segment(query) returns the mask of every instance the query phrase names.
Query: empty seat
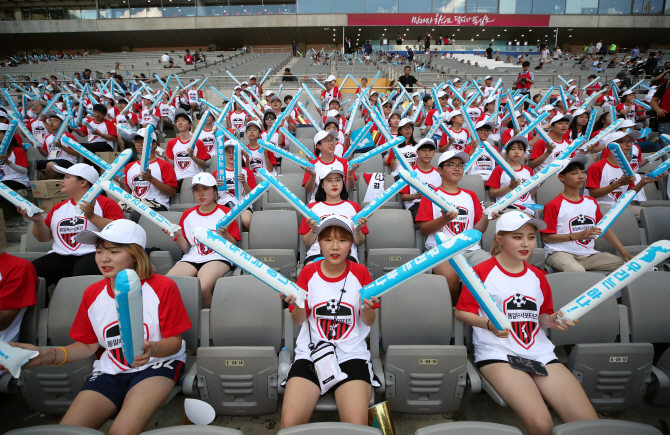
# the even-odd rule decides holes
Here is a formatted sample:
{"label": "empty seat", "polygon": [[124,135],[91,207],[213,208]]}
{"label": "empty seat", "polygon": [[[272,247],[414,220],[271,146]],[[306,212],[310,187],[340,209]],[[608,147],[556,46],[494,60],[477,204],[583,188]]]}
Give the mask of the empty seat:
{"label": "empty seat", "polygon": [[[625,209],[612,224],[609,229],[614,233],[622,244],[632,255],[636,255],[646,249],[647,243],[643,244],[641,237],[641,233],[635,217],[630,209]],[[604,237],[599,237],[595,243],[595,249],[602,252],[616,253],[615,249],[606,241]],[[601,211],[604,216],[609,210],[610,206],[601,206]]]}
{"label": "empty seat", "polygon": [[280,430],[276,435],[382,435],[381,430],[374,428],[355,424],[338,422],[329,422],[327,423],[314,423],[296,426],[294,427]]}
{"label": "empty seat", "polygon": [[658,358],[652,371],[652,381],[647,401],[653,404],[661,406],[670,406],[670,349],[660,353],[670,342],[670,318],[667,314],[667,292],[668,272],[647,272],[631,283],[622,292],[622,301],[628,308],[628,315],[630,326],[630,337],[632,343],[651,343],[658,346]]}
{"label": "empty seat", "polygon": [[[379,318],[383,347],[386,352],[384,368],[386,385],[385,397],[392,411],[422,414],[433,414],[457,411],[468,387],[468,364],[466,347],[462,345],[450,345],[453,326],[453,316],[450,292],[445,278],[439,275],[421,274],[404,283],[394,290],[382,296]],[[408,316],[407,313],[422,313],[417,316]]]}
{"label": "empty seat", "polygon": [[[648,343],[631,343],[627,335],[619,331],[628,331],[628,320],[623,311],[619,309],[615,298],[609,297],[582,317],[578,325],[565,331],[549,329],[547,336],[557,346],[574,346],[570,352],[567,367],[576,376],[597,412],[614,412],[627,410],[638,406],[649,384],[653,358],[653,346]],[[605,275],[595,272],[565,272],[547,275],[547,279],[552,289],[553,306],[557,310],[603,279]],[[616,342],[619,335],[621,342]]]}
{"label": "empty seat", "polygon": [[20,429],[12,430],[6,433],[6,435],[101,435],[105,433],[98,430],[78,426],[60,425],[46,425],[36,426]]}
{"label": "empty seat", "polygon": [[[309,198],[305,189],[302,185],[302,183],[304,176],[304,171],[300,173],[279,174],[276,179],[285,186],[301,200],[301,201],[306,202]],[[287,201],[272,185],[261,200],[262,204],[263,210],[278,209],[288,209],[293,210],[293,207]]]}
{"label": "empty seat", "polygon": [[[156,225],[143,215],[137,223],[144,228],[147,237],[146,244],[147,249],[157,248],[159,250],[155,250],[150,253],[150,259],[155,268],[155,272],[161,274],[166,274],[172,267],[177,262],[182,258],[183,252],[177,245],[173,238],[166,234]],[[159,214],[174,224],[179,224],[182,212],[169,211],[171,212],[159,212]]]}
{"label": "empty seat", "polygon": [[404,264],[421,254],[421,250],[416,247],[416,234],[410,210],[390,209],[378,209],[370,218],[367,223],[369,233],[366,237],[367,255],[365,264],[371,272],[373,280],[378,278]]}
{"label": "empty seat", "polygon": [[[55,414],[61,414],[65,413],[93,369],[94,356],[80,361],[57,366],[38,366],[21,370],[20,387],[24,398],[30,408],[36,411]],[[101,280],[101,276],[77,276],[79,277],[64,278],[59,281],[51,298],[49,307],[40,312],[39,328],[37,336],[38,346],[43,347],[51,346],[55,347],[68,345],[74,342],[69,335],[70,328],[79,308],[83,294],[87,287]]]}
{"label": "empty seat", "polygon": [[32,261],[48,253],[53,248],[53,240],[45,242],[40,242],[33,236],[33,229],[34,223],[30,222],[27,233],[21,236],[20,251],[18,252],[12,252],[12,255],[31,261]]}
{"label": "empty seat", "polygon": [[415,433],[415,435],[521,435],[522,433],[518,428],[500,424],[484,422],[454,422],[438,424],[419,429]]}
{"label": "empty seat", "polygon": [[253,212],[249,235],[249,249],[246,251],[286,277],[293,279],[297,278],[298,226],[296,212],[292,210],[270,210]]}
{"label": "empty seat", "polygon": [[670,221],[670,207],[654,207],[650,208],[643,208],[640,215],[641,227],[645,231],[647,243],[650,244],[659,240],[666,240],[670,239],[670,225],[668,225]]}
{"label": "empty seat", "polygon": [[184,435],[188,434],[205,435],[244,435],[241,431],[234,429],[223,427],[207,425],[208,426],[192,425],[185,426],[178,426],[152,430],[150,431],[144,432],[140,435]]}
{"label": "empty seat", "polygon": [[192,177],[188,177],[183,179],[181,187],[177,193],[172,199],[172,203],[194,203],[193,194],[189,189],[192,184]]}
{"label": "empty seat", "polygon": [[662,435],[661,431],[652,426],[644,424],[620,420],[608,419],[602,419],[598,420],[591,420],[579,421],[567,423],[557,426],[552,430],[551,435],[594,435],[598,434],[617,435]]}
{"label": "empty seat", "polygon": [[[357,174],[368,173],[379,173],[377,172],[385,173],[385,164],[384,166],[385,159],[380,155],[376,155],[362,162],[360,166],[356,170]],[[360,146],[363,147],[362,143]]]}
{"label": "empty seat", "polygon": [[214,289],[211,309],[202,311],[203,316],[200,347],[197,353],[197,363],[185,378],[183,390],[185,394],[199,393],[201,399],[211,404],[219,415],[256,415],[272,413],[277,410],[278,390],[278,355],[282,338],[282,301],[273,289],[252,276],[237,276],[218,280]]}

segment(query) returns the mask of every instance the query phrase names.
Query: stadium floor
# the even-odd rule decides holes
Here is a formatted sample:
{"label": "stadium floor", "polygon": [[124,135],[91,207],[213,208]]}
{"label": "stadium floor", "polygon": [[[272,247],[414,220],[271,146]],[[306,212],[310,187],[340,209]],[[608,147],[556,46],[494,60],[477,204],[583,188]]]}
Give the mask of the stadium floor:
{"label": "stadium floor", "polygon": [[[59,423],[60,416],[52,416],[36,413],[28,409],[19,392],[11,395],[0,395],[0,419],[3,423],[0,433],[13,429],[30,426]],[[504,424],[517,427],[526,433],[519,419],[511,409],[498,406],[486,393],[472,395],[460,419],[468,421],[480,421]],[[280,408],[276,413],[261,416],[243,417],[217,416],[212,425],[228,427],[240,430],[246,435],[274,434],[278,432],[281,413],[281,401]],[[636,409],[627,411],[617,416],[598,415],[602,418],[614,418],[651,425],[661,430],[664,434],[668,434],[668,426],[670,422],[670,413],[668,408],[653,406],[643,403]],[[397,435],[411,435],[419,428],[452,421],[445,415],[438,414],[426,415],[400,414],[395,412],[392,416]],[[156,413],[148,425],[146,430],[182,425],[184,395],[178,395]],[[315,412],[310,422],[327,422],[338,421],[337,412]],[[553,410],[551,414],[556,425],[562,423]],[[111,420],[100,429],[106,433],[111,425]]]}

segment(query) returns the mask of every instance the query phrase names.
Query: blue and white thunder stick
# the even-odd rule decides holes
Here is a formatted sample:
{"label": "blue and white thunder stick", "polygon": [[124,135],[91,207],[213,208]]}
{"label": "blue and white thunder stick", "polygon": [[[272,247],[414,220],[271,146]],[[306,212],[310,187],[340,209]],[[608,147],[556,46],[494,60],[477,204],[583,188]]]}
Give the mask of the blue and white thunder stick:
{"label": "blue and white thunder stick", "polygon": [[148,124],[150,125],[145,129],[145,135],[143,143],[143,148],[140,161],[140,167],[142,172],[148,171],[150,160],[152,144],[153,141],[152,136],[154,132],[154,128],[152,124]]}
{"label": "blue and white thunder stick", "polygon": [[73,110],[72,101],[69,95],[65,95],[64,100],[69,118],[69,120],[68,125],[73,128],[77,127],[76,126],[74,120],[75,115]]}
{"label": "blue and white thunder stick", "polygon": [[133,154],[132,149],[127,149],[118,156],[111,165],[110,169],[106,170],[79,201],[76,205],[75,212],[78,216],[83,214],[82,206],[83,208],[83,202],[92,203],[103,190],[102,185],[105,181],[111,181],[123,170],[127,162],[129,161]]}
{"label": "blue and white thunder stick", "polygon": [[543,121],[547,118],[549,114],[548,112],[544,112],[533,120],[531,120],[530,116],[525,116],[529,124],[516,136],[526,136],[532,131]]}
{"label": "blue and white thunder stick", "polygon": [[216,227],[217,231],[221,228],[228,226],[233,221],[244,211],[248,208],[268,190],[271,185],[269,181],[263,180],[250,192],[236,205],[217,223]]}
{"label": "blue and white thunder stick", "polygon": [[206,123],[210,115],[210,111],[205,111],[202,116],[200,121],[196,127],[187,147],[187,148],[194,149],[196,143],[205,126]]}
{"label": "blue and white thunder stick", "polygon": [[304,308],[307,292],[276,271],[217,234],[208,228],[198,227],[193,232],[195,239],[224,257],[236,265],[265,283],[277,292],[296,297],[295,303],[299,308]]}
{"label": "blue and white thunder stick", "polygon": [[167,91],[169,91],[169,88],[167,86],[161,79],[158,75],[159,74],[154,73],[154,76],[162,87]]}
{"label": "blue and white thunder stick", "polygon": [[222,110],[218,108],[213,104],[204,99],[198,98],[199,102],[206,106],[215,116],[220,116]]}
{"label": "blue and white thunder stick", "polygon": [[351,166],[356,164],[360,164],[373,157],[401,144],[405,141],[405,138],[401,136],[394,139],[391,142],[387,142],[382,145],[378,146],[367,152],[356,157],[349,162],[350,167]]}
{"label": "blue and white thunder stick", "polygon": [[412,122],[415,123],[417,122],[419,116],[422,112],[424,109],[424,104],[423,100],[421,100],[418,105],[416,111],[412,114],[411,119]]}
{"label": "blue and white thunder stick", "polygon": [[595,113],[591,113],[593,114],[589,115],[589,119],[587,123],[586,130],[583,136],[587,141],[590,137],[593,131],[594,126],[596,119]]}
{"label": "blue and white thunder stick", "polygon": [[[209,77],[207,77],[197,86],[196,91],[200,91],[208,81],[209,79]],[[195,82],[191,83],[191,85],[192,87],[194,83],[195,85]]]}
{"label": "blue and white thunder stick", "polygon": [[514,106],[514,99],[512,96],[511,92],[508,90],[507,98],[507,102],[506,106],[508,110],[510,118],[512,121],[515,130],[520,130],[519,122],[516,116]]}
{"label": "blue and white thunder stick", "polygon": [[666,240],[661,240],[652,244],[646,249],[576,298],[559,309],[564,316],[557,319],[561,320],[574,321],[586,314],[605,300],[645,273],[651,268],[670,257],[670,241]]}
{"label": "blue and white thunder stick", "polygon": [[[238,179],[239,175],[243,173],[243,169],[242,147],[238,145],[234,145],[233,149],[234,153],[234,180],[235,196],[238,201],[244,196],[243,187],[243,182]],[[224,165],[224,178],[225,176],[225,163]]]}
{"label": "blue and white thunder stick", "polygon": [[537,105],[538,108],[543,106],[545,102],[549,97],[554,89],[554,86],[553,86],[548,89],[548,90]]}
{"label": "blue and white thunder stick", "polygon": [[310,160],[317,157],[306,147],[298,140],[287,130],[283,126],[279,129],[284,136],[284,138],[291,142],[298,147],[301,151],[307,155]]}
{"label": "blue and white thunder stick", "polygon": [[60,99],[61,95],[60,93],[59,93],[50,100],[45,108],[44,107],[43,113],[47,113],[53,108],[56,103]]}
{"label": "blue and white thunder stick", "polygon": [[580,109],[587,109],[587,108],[589,104],[593,99],[598,97],[600,94],[604,93],[606,89],[601,89],[600,91],[592,93],[590,96],[588,96],[580,107]]}
{"label": "blue and white thunder stick", "polygon": [[263,168],[259,168],[258,171],[259,175],[265,180],[269,182],[280,195],[285,199],[303,216],[307,219],[313,219],[319,224],[321,220],[320,217],[306,205],[292,192],[289,189]]}
{"label": "blue and white thunder stick", "polygon": [[476,150],[470,157],[470,158],[464,169],[464,174],[467,174],[470,169],[477,161],[477,160],[484,150],[483,146],[476,149]]}
{"label": "blue and white thunder stick", "polygon": [[400,192],[404,187],[408,185],[404,180],[398,180],[394,184],[384,191],[381,195],[377,196],[374,200],[367,205],[359,212],[352,217],[352,220],[356,226],[356,224],[360,218],[367,218],[379,208]]}
{"label": "blue and white thunder stick", "polygon": [[[499,331],[512,329],[511,323],[502,310],[473,269],[461,253],[452,257],[449,262],[463,282],[471,292],[471,293],[487,316]],[[443,244],[445,238],[442,232],[438,231],[435,235],[438,243]]]}
{"label": "blue and white thunder stick", "polygon": [[11,110],[8,114],[10,119],[17,121],[17,127],[24,135],[27,139],[29,141],[37,148],[41,148],[43,144],[37,141],[33,134],[29,131],[27,127],[23,122],[20,117],[17,117]]}
{"label": "blue and white thunder stick", "polygon": [[5,156],[10,143],[18,126],[18,121],[14,120],[11,120],[2,140],[0,143],[0,156]]}
{"label": "blue and white thunder stick", "polygon": [[119,132],[124,134],[127,136],[129,136],[135,133],[134,131],[129,128],[130,127],[120,124],[116,124],[117,132]]}
{"label": "blue and white thunder stick", "polygon": [[439,129],[450,112],[445,111],[437,115],[433,114],[434,117],[433,124],[429,130],[426,134],[426,138],[432,138],[435,133]]}
{"label": "blue and white thunder stick", "polygon": [[303,117],[304,115],[311,124],[317,131],[318,132],[322,130],[323,130],[317,122],[313,117],[307,110],[301,102],[296,103],[301,110]]}
{"label": "blue and white thunder stick", "polygon": [[314,169],[314,165],[307,161],[300,158],[278,146],[268,141],[263,140],[259,138],[258,144],[262,147],[276,154],[291,160],[303,168],[309,168]]}
{"label": "blue and white thunder stick", "polygon": [[652,179],[657,177],[657,176],[662,174],[669,169],[670,169],[670,159],[669,159],[667,160],[666,160],[660,165],[653,170],[646,174],[645,173],[645,177],[652,178]]}
{"label": "blue and white thunder stick", "polygon": [[624,210],[634,199],[637,194],[637,192],[633,190],[629,190],[623,195],[619,199],[610,209],[597,224],[595,228],[600,228],[602,232],[601,232],[600,236],[593,236],[590,238],[596,239],[604,235],[605,233],[612,224],[620,215]]}
{"label": "blue and white thunder stick", "polygon": [[148,110],[150,111],[148,112],[153,112],[153,111],[157,105],[158,106],[162,101],[162,97],[166,92],[163,90],[161,90],[158,94],[154,96],[154,100],[150,106]]}
{"label": "blue and white thunder stick", "polygon": [[599,76],[595,78],[595,79],[588,83],[583,87],[582,86],[582,90],[586,90],[588,87],[596,82],[600,79],[600,76]]}
{"label": "blue and white thunder stick", "polygon": [[174,236],[175,232],[182,228],[178,225],[172,223],[157,212],[146,205],[138,198],[125,191],[114,183],[109,181],[104,181],[101,184],[106,193],[123,202],[131,208],[139,213],[160,227],[167,230],[170,236]]}
{"label": "blue and white thunder stick", "polygon": [[279,96],[280,98],[283,88],[283,84],[280,84],[279,88],[278,89],[276,94],[278,98]]}
{"label": "blue and white thunder stick", "polygon": [[276,119],[273,125],[268,132],[267,137],[271,138],[276,132],[279,128],[284,122],[285,118],[289,117],[289,119],[294,106],[296,104],[302,90],[298,90],[298,92],[294,98],[280,115]]}
{"label": "blue and white thunder stick", "polygon": [[261,87],[266,80],[269,75],[272,71],[272,68],[269,68],[267,72],[265,74],[263,78],[261,79],[260,83]]}
{"label": "blue and white thunder stick", "polygon": [[21,119],[22,118],[21,114],[16,105],[14,101],[6,88],[2,88],[1,90],[7,101],[10,107],[17,117]]}
{"label": "blue and white thunder stick", "polygon": [[62,122],[60,127],[55,136],[52,143],[60,143],[63,135],[67,130],[69,124],[72,119],[71,115],[68,115]]}
{"label": "blue and white thunder stick", "polygon": [[233,95],[232,98],[241,108],[244,111],[249,115],[251,119],[256,118],[258,118],[257,114],[249,110],[249,109],[246,104],[241,101],[236,95]]}
{"label": "blue and white thunder stick", "polygon": [[614,142],[608,145],[608,148],[615,158],[616,161],[622,171],[624,176],[633,176],[635,175],[630,164],[626,158],[618,143]]}
{"label": "blue and white thunder stick", "polygon": [[315,78],[311,78],[311,80],[313,80],[322,90],[326,90],[325,86],[316,79]]}
{"label": "blue and white thunder stick", "polygon": [[499,153],[495,147],[486,141],[483,141],[482,145],[493,159],[510,178],[514,181],[518,180],[518,176],[516,172]]}
{"label": "blue and white thunder stick", "polygon": [[[222,181],[223,184],[217,186],[219,193],[227,191],[226,180],[226,168],[225,145],[225,137],[223,132],[219,128],[215,134],[215,138],[217,149],[217,175],[218,181]],[[236,197],[237,195],[237,188],[236,190]]]}
{"label": "blue and white thunder stick", "polygon": [[570,161],[567,159],[562,160],[555,160],[541,171],[536,173],[528,180],[524,181],[512,191],[508,193],[499,201],[493,204],[484,210],[484,213],[492,220],[492,214],[503,210],[515,202],[519,198],[529,192],[555,174],[561,171],[564,167],[568,165]]}
{"label": "blue and white thunder stick", "polygon": [[103,169],[106,170],[110,169],[111,165],[98,156],[87,149],[77,142],[66,136],[63,136],[61,140],[64,143],[81,154],[84,158],[91,161]]}
{"label": "blue and white thunder stick", "polygon": [[446,261],[465,250],[478,243],[481,238],[481,232],[473,229],[469,229],[454,237],[442,244],[439,244],[430,250],[381,277],[360,289],[361,302],[364,299],[370,300],[372,296],[380,296],[417,275]]}
{"label": "blue and white thunder stick", "polygon": [[214,125],[217,129],[217,133],[220,131],[228,140],[232,140],[237,144],[235,145],[241,147],[242,150],[249,154],[249,150],[229,131],[219,123],[215,123]]}
{"label": "blue and white thunder stick", "polygon": [[0,196],[2,197],[15,206],[22,209],[27,211],[27,215],[31,217],[37,213],[41,213],[44,211],[35,205],[13,190],[0,181]]}
{"label": "blue and white thunder stick", "polygon": [[646,109],[647,110],[651,110],[652,108],[652,107],[644,102],[641,101],[637,99],[633,99],[634,103]]}
{"label": "blue and white thunder stick", "polygon": [[581,147],[585,140],[583,137],[581,137],[572,142],[570,145],[557,156],[556,157],[557,160],[561,160],[569,158],[574,151],[580,147]]}
{"label": "blue and white thunder stick", "polygon": [[605,137],[616,130],[626,119],[619,119],[617,122],[605,128],[599,133],[595,136],[583,144],[581,149],[586,149],[589,145],[597,146],[597,143]]}
{"label": "blue and white thunder stick", "polygon": [[304,82],[303,84],[302,82],[302,88],[305,89],[309,98],[317,108],[321,108],[321,102],[316,99],[314,95]]}
{"label": "blue and white thunder stick", "polygon": [[[437,110],[437,113],[442,114],[444,111],[439,103],[439,101],[437,95],[437,91],[433,88],[431,88],[431,91],[432,97],[434,101],[434,106]],[[430,137],[428,136],[427,136],[425,137]]]}
{"label": "blue and white thunder stick", "polygon": [[135,357],[143,354],[142,348],[144,340],[143,313],[142,286],[140,279],[135,271],[131,269],[124,269],[118,273],[115,282],[114,293],[123,353],[128,366],[132,366]]}
{"label": "blue and white thunder stick", "polygon": [[420,193],[436,205],[447,212],[457,212],[456,207],[447,201],[444,196],[427,185],[420,180],[415,172],[411,172],[401,169],[399,172],[400,177],[415,189],[419,193]]}
{"label": "blue and white thunder stick", "polygon": [[350,142],[350,146],[347,150],[343,155],[343,158],[348,159],[355,151],[359,144],[366,136],[373,126],[373,122],[370,121],[360,130],[358,135]]}
{"label": "blue and white thunder stick", "polygon": [[184,86],[183,83],[181,81],[176,73],[174,74],[173,75],[179,84],[179,85],[183,90]]}
{"label": "blue and white thunder stick", "polygon": [[656,160],[666,154],[670,152],[670,145],[646,157],[647,161],[651,162]]}
{"label": "blue and white thunder stick", "polygon": [[216,92],[224,101],[228,101],[229,99],[223,95],[220,91],[213,86],[210,86],[209,88]]}
{"label": "blue and white thunder stick", "polygon": [[237,84],[241,86],[241,83],[239,81],[230,71],[226,70],[226,74],[230,76]]}

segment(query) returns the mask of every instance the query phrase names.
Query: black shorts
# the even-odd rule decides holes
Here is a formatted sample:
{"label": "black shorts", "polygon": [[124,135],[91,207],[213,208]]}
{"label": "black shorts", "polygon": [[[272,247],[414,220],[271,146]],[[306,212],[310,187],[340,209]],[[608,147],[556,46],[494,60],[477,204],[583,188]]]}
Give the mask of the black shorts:
{"label": "black shorts", "polygon": [[[504,363],[509,364],[509,361],[499,360],[495,359],[492,359],[488,360],[483,360],[476,363],[478,368],[480,369],[485,366],[497,363]],[[551,364],[560,364],[559,360],[558,359],[554,359],[550,361],[544,366]]]}
{"label": "black shorts", "polygon": [[128,373],[110,374],[104,374],[100,372],[94,372],[88,379],[82,387],[81,391],[89,390],[98,392],[113,402],[117,409],[120,410],[127,394],[132,388],[140,382],[151,377],[158,376],[166,377],[181,385],[184,372],[184,362],[175,360],[167,360],[169,361],[160,362],[153,364],[148,368],[137,372]]}
{"label": "black shorts", "polygon": [[[332,387],[329,391],[334,391],[340,386],[350,381],[359,380],[363,381],[371,385],[370,372],[367,361],[360,359],[352,359],[339,364],[341,370],[348,375],[347,379],[343,380]],[[292,364],[286,381],[290,380],[293,377],[298,377],[306,379],[312,382],[320,388],[320,385],[315,370],[313,362],[305,359],[299,359]]]}
{"label": "black shorts", "polygon": [[53,160],[37,160],[36,163],[36,169],[39,170],[45,170],[48,162],[52,162],[55,164],[64,168],[68,168],[72,166],[74,163],[68,160],[64,159],[55,159]]}
{"label": "black shorts", "polygon": [[194,267],[198,271],[206,264],[210,263],[211,262],[219,262],[223,263],[227,265],[232,269],[235,266],[230,261],[224,260],[213,260],[206,262],[201,263],[197,263],[185,261],[184,262],[183,260],[179,262],[183,262],[189,264]]}

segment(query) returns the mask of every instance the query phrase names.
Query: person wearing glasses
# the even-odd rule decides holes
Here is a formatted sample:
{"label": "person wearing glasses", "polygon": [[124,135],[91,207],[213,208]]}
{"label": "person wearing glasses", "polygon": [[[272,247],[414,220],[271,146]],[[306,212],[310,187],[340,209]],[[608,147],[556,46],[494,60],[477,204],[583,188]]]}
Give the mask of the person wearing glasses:
{"label": "person wearing glasses", "polygon": [[[469,161],[468,153],[451,150],[442,154],[438,161],[438,171],[441,177],[441,184],[434,189],[445,196],[449,202],[456,207],[458,211],[446,212],[425,197],[421,198],[416,218],[421,234],[427,236],[425,248],[429,250],[437,245],[435,233],[440,232],[443,238],[450,239],[469,229],[475,229],[483,233],[486,231],[489,219],[483,216],[483,206],[475,192],[469,190],[461,189],[458,184],[463,176],[465,164]],[[460,289],[460,280],[457,274],[447,261],[433,268],[433,273],[446,277],[454,306],[458,300]],[[468,262],[473,267],[489,259],[492,255],[481,249],[479,242],[462,253]],[[497,213],[491,217],[498,218]]]}

